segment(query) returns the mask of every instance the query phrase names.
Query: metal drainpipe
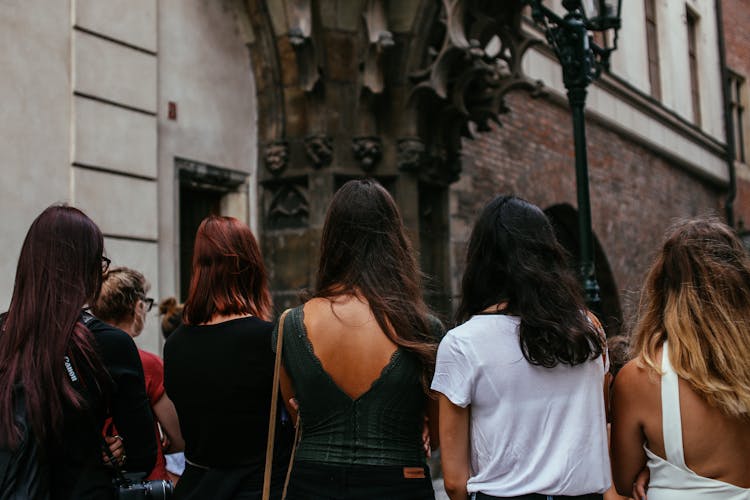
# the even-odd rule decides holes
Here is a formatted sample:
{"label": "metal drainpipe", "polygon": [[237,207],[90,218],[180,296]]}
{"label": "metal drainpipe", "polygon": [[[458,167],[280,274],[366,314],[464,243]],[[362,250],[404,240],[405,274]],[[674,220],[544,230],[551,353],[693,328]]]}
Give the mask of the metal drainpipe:
{"label": "metal drainpipe", "polygon": [[730,227],[735,227],[734,212],[734,204],[737,192],[736,173],[734,164],[736,147],[729,84],[729,74],[726,59],[726,51],[721,0],[715,0],[715,13],[717,20],[717,29],[722,82],[722,91],[727,152],[726,153],[726,158],[729,176],[729,183],[727,197],[725,203],[725,211],[727,223]]}

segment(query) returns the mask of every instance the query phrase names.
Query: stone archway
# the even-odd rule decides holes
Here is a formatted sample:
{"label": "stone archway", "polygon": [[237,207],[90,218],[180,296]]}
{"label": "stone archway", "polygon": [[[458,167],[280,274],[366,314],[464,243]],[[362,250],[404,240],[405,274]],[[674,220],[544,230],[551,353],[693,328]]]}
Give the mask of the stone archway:
{"label": "stone archway", "polygon": [[[618,289],[606,255],[597,237],[593,234],[594,242],[594,258],[597,281],[600,287],[601,307],[600,315],[607,335],[612,336],[622,333],[623,323],[622,310],[620,304]],[[580,261],[580,243],[578,225],[578,217],[576,209],[568,204],[558,204],[547,208],[545,212],[552,222],[557,238],[569,253],[573,263]]]}
{"label": "stone archway", "polygon": [[377,178],[392,191],[421,256],[422,268],[429,277],[426,298],[441,312],[450,313],[448,188],[461,173],[461,138],[483,130],[505,110],[503,95],[513,88],[537,89],[538,85],[524,77],[519,61],[531,42],[520,33],[521,1],[491,2],[480,0],[403,0],[243,0],[252,31],[249,46],[257,88],[259,151],[259,204],[263,250],[269,268],[277,310],[296,303],[298,290],[312,285],[317,264],[318,243],[327,205],[336,188],[348,179],[369,176]]}

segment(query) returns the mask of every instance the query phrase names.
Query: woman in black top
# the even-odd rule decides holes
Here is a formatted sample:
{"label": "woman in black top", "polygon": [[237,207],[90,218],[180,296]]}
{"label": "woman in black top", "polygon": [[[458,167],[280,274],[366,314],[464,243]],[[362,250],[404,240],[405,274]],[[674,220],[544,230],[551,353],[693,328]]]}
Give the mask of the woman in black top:
{"label": "woman in black top", "polygon": [[[272,307],[265,269],[256,240],[248,227],[235,218],[210,216],[200,224],[196,237],[189,295],[184,307],[183,324],[167,340],[164,353],[166,390],[176,407],[185,444],[186,469],[176,488],[175,495],[177,499],[261,499],[272,384],[274,356],[270,344],[272,324],[266,321]],[[272,498],[280,498],[292,438],[291,425],[282,425],[276,436]]]}
{"label": "woman in black top", "polygon": [[[116,498],[111,472],[102,462],[102,427],[107,416],[111,415],[123,441],[126,458],[121,464],[128,471],[149,471],[155,463],[156,446],[151,413],[145,390],[143,373],[137,350],[131,338],[123,332],[81,313],[82,307],[97,297],[103,271],[110,261],[103,256],[103,237],[97,226],[82,212],[72,207],[52,206],[45,210],[32,224],[22,246],[9,311],[3,315],[0,331],[0,449],[15,449],[25,440],[36,439],[50,476],[36,483],[54,499],[98,499]],[[33,436],[22,436],[14,418],[14,400],[22,396],[26,402],[26,420],[30,425]],[[35,499],[44,492],[38,490]]]}

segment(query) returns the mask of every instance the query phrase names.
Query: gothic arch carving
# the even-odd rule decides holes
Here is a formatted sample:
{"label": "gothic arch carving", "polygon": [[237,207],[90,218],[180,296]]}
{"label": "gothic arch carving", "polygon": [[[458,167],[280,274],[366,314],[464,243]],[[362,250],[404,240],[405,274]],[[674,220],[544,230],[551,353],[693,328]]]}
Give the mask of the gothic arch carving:
{"label": "gothic arch carving", "polygon": [[313,276],[312,268],[291,273],[289,268],[312,265],[309,256],[316,247],[328,202],[343,180],[371,175],[392,187],[408,227],[424,247],[423,267],[441,283],[447,283],[447,256],[437,251],[431,253],[425,248],[442,249],[447,246],[448,186],[461,176],[461,139],[488,128],[506,109],[503,97],[512,88],[538,89],[522,74],[520,60],[531,42],[520,31],[521,0],[234,0],[244,3],[253,33],[248,42],[257,89],[259,146],[258,177],[263,237],[273,287],[285,296],[299,286],[299,275]]}

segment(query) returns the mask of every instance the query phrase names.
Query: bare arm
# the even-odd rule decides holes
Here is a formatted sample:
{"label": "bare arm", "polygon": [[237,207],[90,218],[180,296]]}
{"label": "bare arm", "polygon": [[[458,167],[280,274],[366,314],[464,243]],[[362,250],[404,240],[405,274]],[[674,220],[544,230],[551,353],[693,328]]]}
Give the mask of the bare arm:
{"label": "bare arm", "polygon": [[641,416],[642,409],[644,402],[642,396],[638,392],[645,382],[641,379],[646,376],[640,373],[635,361],[631,361],[622,368],[615,380],[612,418],[611,451],[614,484],[618,493],[625,496],[630,495],[637,477],[646,464],[647,459],[643,446],[645,439]]}
{"label": "bare arm", "polygon": [[439,421],[439,398],[440,394],[433,391],[431,391],[431,396],[428,400],[427,407],[427,424],[429,431],[430,450],[437,450],[440,446]]}
{"label": "bare arm", "polygon": [[152,409],[168,441],[168,445],[165,449],[165,452],[172,453],[184,450],[185,444],[181,432],[179,422],[174,404],[169,398],[165,392],[153,406]]}
{"label": "bare arm", "polygon": [[298,404],[293,404],[291,400],[295,398],[296,393],[292,385],[291,379],[288,375],[284,367],[282,365],[280,372],[280,387],[283,400],[285,406],[290,415],[293,422],[296,422],[298,414]]}
{"label": "bare arm", "polygon": [[603,392],[605,412],[606,418],[607,423],[611,423],[612,417],[611,398],[611,394],[612,376],[610,372],[606,372],[604,376],[603,387]]}
{"label": "bare arm", "polygon": [[444,477],[445,488],[451,500],[468,500],[467,483],[470,476],[470,446],[469,435],[470,413],[469,407],[463,408],[453,404],[444,394],[439,394],[439,434],[442,445],[441,458]]}

